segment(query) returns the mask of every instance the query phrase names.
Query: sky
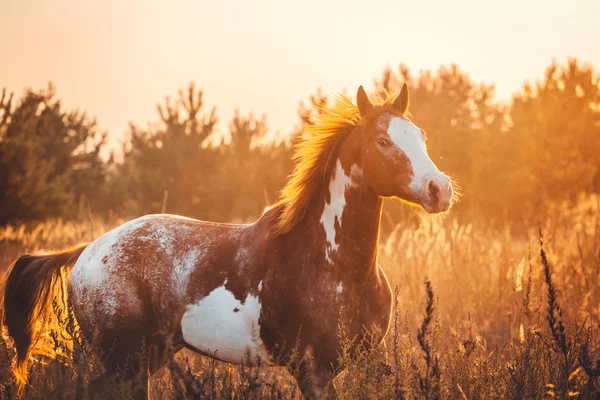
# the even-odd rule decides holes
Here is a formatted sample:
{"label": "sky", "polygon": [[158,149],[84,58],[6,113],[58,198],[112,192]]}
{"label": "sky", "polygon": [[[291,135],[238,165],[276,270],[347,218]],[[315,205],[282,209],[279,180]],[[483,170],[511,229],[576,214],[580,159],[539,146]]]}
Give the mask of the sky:
{"label": "sky", "polygon": [[20,96],[28,86],[39,90],[52,81],[64,106],[85,110],[97,119],[100,128],[109,132],[111,144],[116,145],[125,137],[129,122],[145,128],[148,121],[157,121],[156,105],[193,81],[204,93],[205,107],[217,106],[219,130],[224,131],[236,109],[242,114],[266,115],[270,132],[289,133],[296,122],[299,100],[307,100],[320,86],[327,95],[344,91],[352,96],[360,84],[369,91],[386,66],[394,68],[404,62],[413,73],[455,63],[476,81],[495,84],[498,99],[505,101],[528,80],[539,79],[553,59],[564,64],[570,56],[600,67],[600,22],[600,1],[508,0],[492,2],[476,0],[432,1],[266,0],[241,1],[221,0],[198,1],[118,0],[90,1],[72,0],[0,0],[0,85]]}

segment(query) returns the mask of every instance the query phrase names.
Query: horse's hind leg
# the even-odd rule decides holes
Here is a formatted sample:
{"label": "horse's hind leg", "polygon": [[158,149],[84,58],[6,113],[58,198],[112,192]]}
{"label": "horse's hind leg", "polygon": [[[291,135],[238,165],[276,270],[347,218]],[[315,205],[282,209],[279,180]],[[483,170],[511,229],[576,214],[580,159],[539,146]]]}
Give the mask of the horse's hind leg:
{"label": "horse's hind leg", "polygon": [[[113,346],[112,350],[107,350],[108,355],[104,360],[106,371],[89,384],[88,391],[90,400],[103,399],[113,399],[122,397],[147,400],[148,396],[149,377],[168,362],[170,356],[174,356],[182,347],[181,343],[176,339],[171,339],[167,336],[154,334],[149,338],[144,336],[142,340],[134,339],[132,332],[132,336],[122,336],[121,345]],[[131,352],[136,348],[141,349],[137,352]]]}
{"label": "horse's hind leg", "polygon": [[88,398],[91,400],[103,400],[123,398],[144,400],[148,399],[148,377],[133,376],[123,377],[121,374],[107,371],[93,380],[88,386]]}
{"label": "horse's hind leg", "polygon": [[119,382],[117,378],[116,374],[107,371],[96,378],[89,383],[87,389],[88,395],[88,399],[93,400],[97,400],[112,399],[117,398],[119,391]]}
{"label": "horse's hind leg", "polygon": [[156,332],[153,336],[148,349],[148,356],[149,376],[151,376],[168,363],[176,354],[179,351],[183,348],[183,341],[180,335],[173,336]]}
{"label": "horse's hind leg", "polygon": [[116,334],[107,335],[101,341],[102,357],[106,372],[88,384],[88,395],[91,400],[102,399],[128,398],[148,400],[148,391],[149,373],[148,366],[149,346],[145,335],[139,329],[122,329]]}

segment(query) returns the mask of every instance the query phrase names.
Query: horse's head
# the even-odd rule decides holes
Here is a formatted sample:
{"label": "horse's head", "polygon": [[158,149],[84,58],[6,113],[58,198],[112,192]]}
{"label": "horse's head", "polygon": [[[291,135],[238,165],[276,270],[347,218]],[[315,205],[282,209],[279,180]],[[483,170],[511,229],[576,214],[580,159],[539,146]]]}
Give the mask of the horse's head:
{"label": "horse's head", "polygon": [[358,89],[357,102],[361,117],[357,131],[360,132],[360,162],[366,181],[375,193],[384,197],[396,197],[421,206],[429,213],[443,212],[449,209],[453,194],[451,180],[437,168],[428,155],[425,143],[426,136],[424,131],[411,122],[405,115],[409,101],[408,88],[404,85],[398,97],[390,105],[373,105],[362,87]]}

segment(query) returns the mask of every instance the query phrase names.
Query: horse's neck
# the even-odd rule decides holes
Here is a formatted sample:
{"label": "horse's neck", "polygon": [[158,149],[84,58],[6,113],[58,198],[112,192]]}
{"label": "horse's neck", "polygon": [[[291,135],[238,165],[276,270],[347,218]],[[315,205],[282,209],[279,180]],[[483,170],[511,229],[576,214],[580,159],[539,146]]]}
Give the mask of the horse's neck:
{"label": "horse's neck", "polygon": [[382,200],[365,184],[362,171],[355,163],[350,167],[343,168],[342,163],[338,159],[328,185],[324,185],[313,200],[314,204],[306,222],[311,226],[309,230],[316,233],[313,237],[318,240],[324,236],[325,242],[321,244],[324,249],[325,263],[331,265],[344,279],[362,281],[372,272],[376,265],[379,228],[382,205]]}

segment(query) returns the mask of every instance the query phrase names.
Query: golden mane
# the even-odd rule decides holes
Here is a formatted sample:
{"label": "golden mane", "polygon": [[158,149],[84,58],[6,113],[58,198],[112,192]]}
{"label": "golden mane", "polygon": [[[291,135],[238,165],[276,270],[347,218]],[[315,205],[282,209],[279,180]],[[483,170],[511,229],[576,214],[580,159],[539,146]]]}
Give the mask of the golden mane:
{"label": "golden mane", "polygon": [[[326,103],[318,107],[318,112],[313,119],[314,123],[304,125],[302,134],[297,144],[292,159],[296,162],[295,167],[286,184],[280,192],[279,200],[269,209],[275,209],[273,216],[276,220],[273,227],[273,233],[277,235],[288,232],[301,221],[312,198],[320,183],[330,177],[342,144],[347,137],[362,120],[357,106],[347,96],[339,95],[333,99],[332,105]],[[392,105],[396,95],[386,92],[384,98],[378,101],[365,118],[370,119],[386,110]]]}

